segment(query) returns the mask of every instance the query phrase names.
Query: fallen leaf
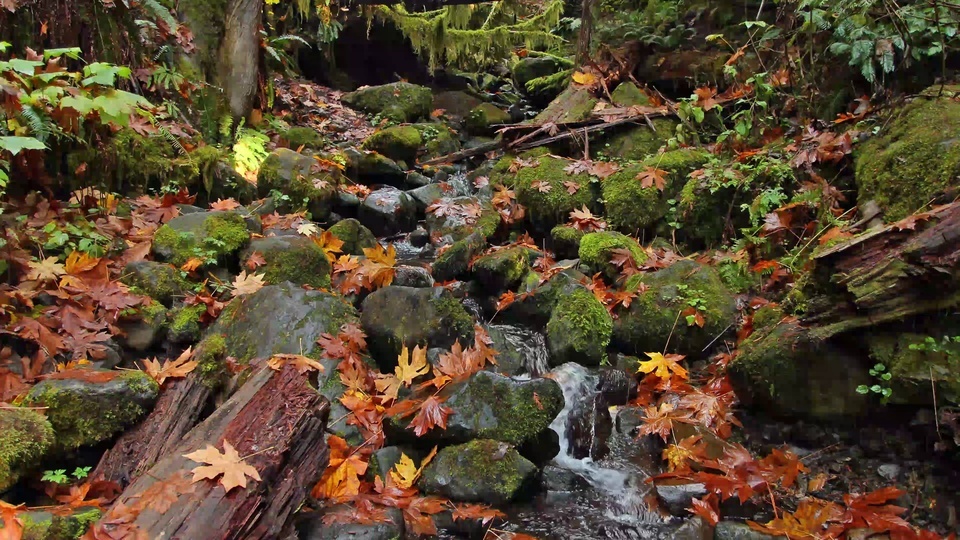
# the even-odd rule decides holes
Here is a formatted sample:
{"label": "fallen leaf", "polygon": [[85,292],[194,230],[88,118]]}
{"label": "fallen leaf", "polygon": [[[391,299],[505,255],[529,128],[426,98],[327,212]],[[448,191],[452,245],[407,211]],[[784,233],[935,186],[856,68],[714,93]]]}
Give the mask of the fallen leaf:
{"label": "fallen leaf", "polygon": [[316,360],[299,354],[289,354],[280,353],[272,355],[267,362],[268,367],[277,371],[281,370],[283,366],[289,364],[294,366],[300,374],[310,371],[316,371],[322,374],[325,370],[324,366]]}
{"label": "fallen leaf", "polygon": [[238,277],[234,281],[232,295],[236,297],[255,293],[262,288],[265,284],[263,280],[265,275],[261,274],[247,274],[246,271],[242,271]]}
{"label": "fallen leaf", "polygon": [[642,188],[656,187],[659,191],[663,191],[666,186],[666,176],[669,172],[652,166],[648,166],[635,177],[635,179],[640,181]]}
{"label": "fallen leaf", "polygon": [[652,373],[661,379],[669,379],[671,376],[671,372],[684,379],[688,377],[686,369],[680,366],[678,362],[684,359],[684,355],[670,354],[665,355],[657,352],[649,353],[646,353],[650,360],[640,362],[637,372],[644,373]]}
{"label": "fallen leaf", "polygon": [[158,385],[162,385],[168,378],[182,378],[194,370],[198,365],[198,361],[192,360],[191,359],[193,353],[192,348],[188,348],[174,360],[166,360],[162,366],[156,359],[148,359],[144,360],[145,368],[146,373],[157,382]]}
{"label": "fallen leaf", "polygon": [[26,280],[43,282],[56,281],[58,277],[66,274],[66,269],[64,265],[59,263],[57,257],[49,257],[39,262],[32,262],[28,263],[29,270],[25,278]]}
{"label": "fallen leaf", "polygon": [[599,78],[595,75],[591,73],[586,73],[579,71],[575,71],[572,75],[572,80],[577,84],[587,86],[593,86],[599,82]]}
{"label": "fallen leaf", "polygon": [[245,488],[247,484],[247,477],[260,481],[260,475],[254,467],[243,462],[242,458],[228,441],[223,440],[223,454],[215,447],[209,444],[203,449],[182,456],[198,463],[206,463],[207,465],[195,467],[192,471],[194,476],[191,482],[195,483],[204,479],[209,479],[213,480],[222,475],[220,483],[228,494],[233,488],[240,487]]}

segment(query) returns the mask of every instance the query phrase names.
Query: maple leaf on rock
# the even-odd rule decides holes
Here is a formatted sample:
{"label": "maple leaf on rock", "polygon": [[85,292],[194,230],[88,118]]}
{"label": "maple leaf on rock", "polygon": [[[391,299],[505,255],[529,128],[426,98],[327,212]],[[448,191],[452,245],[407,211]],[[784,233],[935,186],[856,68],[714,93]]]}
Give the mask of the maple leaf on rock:
{"label": "maple leaf on rock", "polygon": [[284,365],[292,365],[301,374],[311,371],[316,371],[322,373],[325,371],[324,366],[314,359],[298,354],[291,354],[280,353],[272,355],[267,362],[268,367],[276,371],[281,370]]}
{"label": "maple leaf on rock", "polygon": [[679,365],[679,362],[686,358],[682,355],[673,354],[651,353],[646,353],[650,360],[640,362],[638,369],[638,373],[654,373],[654,375],[662,379],[669,379],[672,373],[683,379],[687,379],[688,375],[686,369]]}
{"label": "maple leaf on rock", "polygon": [[417,415],[411,420],[410,427],[414,429],[415,435],[419,437],[423,435],[435,427],[446,429],[446,421],[449,415],[454,411],[450,408],[442,405],[443,399],[435,395],[429,397],[420,405],[420,409]]}
{"label": "maple leaf on rock", "polygon": [[232,295],[235,297],[252,294],[260,290],[265,285],[264,281],[264,274],[247,274],[245,270],[240,273],[234,281]]}
{"label": "maple leaf on rock", "polygon": [[297,226],[296,230],[298,234],[305,236],[312,236],[316,235],[320,231],[319,227],[315,224],[310,222],[304,222]]}
{"label": "maple leaf on rock", "polygon": [[252,466],[243,462],[242,458],[228,441],[223,440],[223,454],[215,447],[209,444],[203,449],[182,456],[198,463],[205,463],[206,465],[196,467],[192,470],[194,483],[206,479],[215,480],[219,475],[221,484],[227,493],[237,487],[245,488],[247,484],[247,477],[260,481],[260,476],[257,470]]}
{"label": "maple leaf on rock", "polygon": [[584,204],[581,209],[571,211],[569,215],[571,226],[583,232],[592,232],[606,229],[607,223],[600,218],[595,216]]}
{"label": "maple leaf on rock", "polygon": [[346,441],[340,437],[331,434],[327,440],[330,451],[328,466],[320,480],[311,491],[311,495],[318,499],[330,499],[336,501],[343,501],[351,499],[359,494],[361,483],[360,476],[366,473],[368,465],[358,453],[352,451]]}
{"label": "maple leaf on rock", "polygon": [[344,242],[341,240],[328,230],[317,236],[313,236],[312,240],[320,249],[324,251],[329,261],[332,263],[337,260],[336,254],[341,253]]}
{"label": "maple leaf on rock", "polygon": [[538,180],[534,180],[536,181],[531,182],[531,187],[538,190],[541,193],[549,193],[553,186],[549,182]]}
{"label": "maple leaf on rock", "polygon": [[586,173],[590,170],[592,162],[589,160],[579,160],[573,162],[562,170],[568,174],[573,175],[584,173]]}
{"label": "maple leaf on rock", "polygon": [[648,167],[636,175],[635,179],[640,181],[641,187],[643,189],[654,187],[660,191],[664,191],[666,184],[666,176],[669,172],[649,165]]}
{"label": "maple leaf on rock", "polygon": [[399,462],[394,465],[390,472],[390,477],[396,485],[402,488],[411,488],[420,476],[423,470],[429,463],[437,453],[436,445],[431,452],[422,460],[419,467],[414,464],[413,460],[404,453],[402,453]]}
{"label": "maple leaf on rock", "polygon": [[194,370],[198,365],[198,361],[191,360],[192,354],[192,348],[188,348],[175,359],[165,361],[162,367],[157,359],[144,359],[145,370],[148,375],[156,381],[158,385],[162,385],[168,378],[182,378]]}
{"label": "maple leaf on rock", "polygon": [[257,251],[253,251],[245,263],[245,265],[251,272],[266,264],[266,261],[261,253]]}
{"label": "maple leaf on rock", "polygon": [[620,170],[620,168],[616,163],[612,162],[598,161],[600,162],[592,162],[588,171],[590,175],[595,176],[603,180],[614,174]]}
{"label": "maple leaf on rock", "polygon": [[25,278],[26,280],[44,282],[57,281],[57,278],[67,273],[65,266],[59,263],[57,257],[49,257],[39,262],[29,262],[29,270]]}
{"label": "maple leaf on rock", "polygon": [[673,429],[673,422],[693,423],[689,412],[685,411],[677,412],[674,405],[664,402],[658,406],[649,406],[644,408],[645,417],[642,424],[637,431],[639,436],[658,434],[665,443]]}
{"label": "maple leaf on rock", "polygon": [[226,211],[233,210],[240,207],[240,204],[236,200],[232,198],[225,199],[227,200],[219,199],[209,205],[212,210],[222,211]]}
{"label": "maple leaf on rock", "polygon": [[413,350],[412,357],[408,348],[404,345],[398,357],[398,364],[395,370],[395,374],[385,375],[380,375],[375,382],[377,389],[386,396],[392,399],[397,399],[400,386],[410,386],[415,378],[429,372],[430,368],[426,356],[426,348],[418,345]]}

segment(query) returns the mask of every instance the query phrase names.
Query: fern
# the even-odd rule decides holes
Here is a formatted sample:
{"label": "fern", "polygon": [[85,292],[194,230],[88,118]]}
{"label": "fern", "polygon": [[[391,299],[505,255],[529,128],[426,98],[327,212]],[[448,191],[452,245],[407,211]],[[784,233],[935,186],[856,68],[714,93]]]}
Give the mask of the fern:
{"label": "fern", "polygon": [[158,0],[142,0],[141,5],[145,11],[152,15],[157,19],[163,22],[169,29],[170,33],[176,34],[178,30],[179,26],[176,20],[168,9],[158,2]]}

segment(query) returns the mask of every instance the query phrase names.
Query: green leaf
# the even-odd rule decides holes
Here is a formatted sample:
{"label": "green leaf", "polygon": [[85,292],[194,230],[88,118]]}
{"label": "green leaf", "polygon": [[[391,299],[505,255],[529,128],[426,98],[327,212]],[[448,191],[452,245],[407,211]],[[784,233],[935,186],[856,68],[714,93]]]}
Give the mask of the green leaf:
{"label": "green leaf", "polygon": [[[21,59],[12,59],[7,62],[5,62],[11,69],[22,74],[30,76],[34,75],[36,68],[43,66],[43,63],[38,61],[32,61]],[[0,63],[0,71],[3,71],[4,63]]]}
{"label": "green leaf", "polygon": [[860,385],[856,388],[856,392],[860,394],[865,394],[869,393],[870,390],[868,386],[864,385]]}
{"label": "green leaf", "polygon": [[12,136],[0,136],[0,150],[4,150],[16,156],[21,150],[43,150],[47,148],[42,142],[32,137]]}
{"label": "green leaf", "polygon": [[43,53],[44,60],[49,60],[49,59],[61,56],[66,56],[72,59],[79,59],[82,50],[78,47],[69,47],[67,48],[62,48],[46,49]]}
{"label": "green leaf", "polygon": [[59,104],[60,108],[68,108],[73,109],[83,116],[85,116],[91,112],[94,107],[94,103],[92,99],[84,95],[80,95],[76,96],[67,96],[62,99]]}

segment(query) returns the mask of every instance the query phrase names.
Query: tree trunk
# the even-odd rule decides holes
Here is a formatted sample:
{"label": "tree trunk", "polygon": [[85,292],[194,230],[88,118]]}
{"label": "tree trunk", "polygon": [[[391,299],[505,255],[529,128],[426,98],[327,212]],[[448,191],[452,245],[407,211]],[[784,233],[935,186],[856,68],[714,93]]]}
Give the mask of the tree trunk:
{"label": "tree trunk", "polygon": [[[261,540],[283,538],[293,529],[289,518],[305,501],[311,487],[319,478],[329,461],[324,435],[330,405],[293,366],[286,366],[280,372],[262,367],[226,402],[125,490],[97,525],[94,533],[109,537],[181,540]],[[191,470],[202,465],[182,456],[213,444],[222,453],[225,440],[232,445],[246,464],[254,467],[261,477],[260,481],[247,478],[247,486],[234,488],[228,495],[216,480],[203,480],[191,484]]]}
{"label": "tree trunk", "polygon": [[592,38],[593,16],[592,12],[594,3],[594,0],[582,0],[581,24],[578,37],[576,61],[576,69],[584,66],[590,59],[591,42]]}
{"label": "tree trunk", "polygon": [[235,119],[244,118],[251,112],[257,88],[260,52],[258,31],[260,25],[263,0],[229,0],[227,6],[223,39],[219,54],[219,82],[224,91],[229,109]]}

